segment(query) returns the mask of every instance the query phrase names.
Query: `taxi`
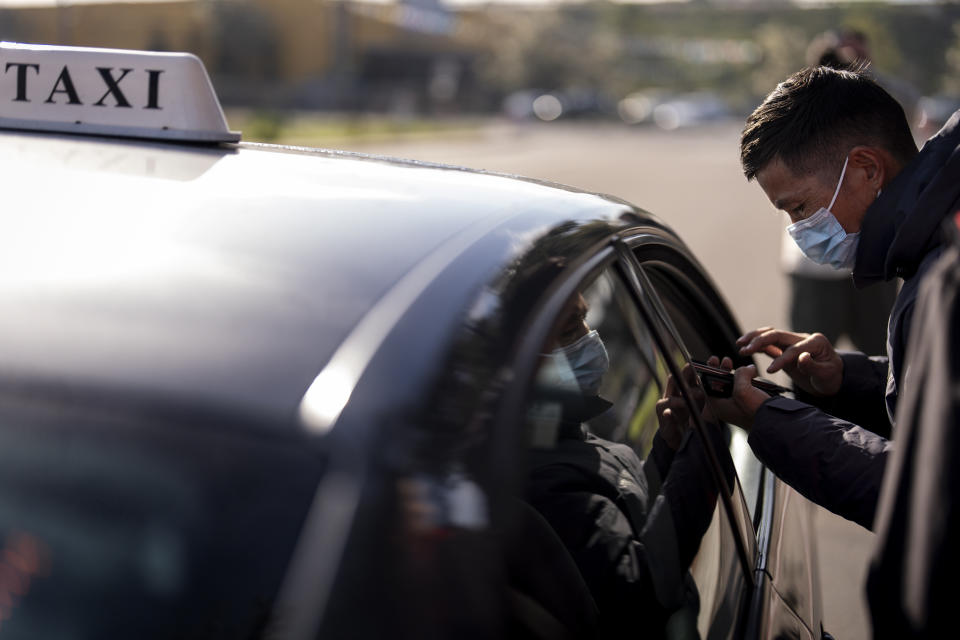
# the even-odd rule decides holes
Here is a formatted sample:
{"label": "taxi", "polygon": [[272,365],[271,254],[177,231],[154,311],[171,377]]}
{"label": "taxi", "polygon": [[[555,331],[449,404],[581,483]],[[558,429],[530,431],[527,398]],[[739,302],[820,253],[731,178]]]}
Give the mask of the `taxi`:
{"label": "taxi", "polygon": [[610,638],[626,623],[642,638],[821,638],[822,614],[809,506],[753,458],[742,430],[710,420],[691,362],[733,353],[738,324],[702,267],[668,225],[627,202],[558,185],[460,168],[353,153],[246,143],[229,129],[202,63],[191,55],[3,43],[0,47],[0,172],[4,183],[0,248],[0,639],[119,638]]}

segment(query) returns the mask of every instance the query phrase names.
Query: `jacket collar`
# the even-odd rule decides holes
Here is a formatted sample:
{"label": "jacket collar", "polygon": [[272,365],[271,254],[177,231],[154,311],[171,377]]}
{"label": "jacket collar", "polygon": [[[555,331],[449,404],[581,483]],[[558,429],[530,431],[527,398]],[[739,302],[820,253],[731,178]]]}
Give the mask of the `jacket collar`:
{"label": "jacket collar", "polygon": [[563,412],[559,435],[561,439],[585,439],[585,433],[582,428],[583,423],[607,411],[614,404],[598,396],[580,396],[575,399],[564,403]]}
{"label": "jacket collar", "polygon": [[926,254],[941,242],[940,228],[944,217],[952,213],[960,193],[960,110],[950,118],[942,130],[929,140],[918,154],[883,190],[881,194],[867,210],[861,228],[853,276],[855,285],[859,288],[872,283],[897,277],[908,278],[914,274]]}

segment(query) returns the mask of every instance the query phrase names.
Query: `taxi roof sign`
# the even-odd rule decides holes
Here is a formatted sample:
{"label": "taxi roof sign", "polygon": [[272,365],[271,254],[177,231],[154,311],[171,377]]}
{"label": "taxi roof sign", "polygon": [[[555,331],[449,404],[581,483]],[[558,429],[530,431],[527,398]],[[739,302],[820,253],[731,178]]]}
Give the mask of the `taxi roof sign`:
{"label": "taxi roof sign", "polygon": [[202,62],[193,54],[24,44],[2,42],[0,46],[0,128],[10,128],[201,142],[236,142],[241,134],[229,130],[221,107]]}

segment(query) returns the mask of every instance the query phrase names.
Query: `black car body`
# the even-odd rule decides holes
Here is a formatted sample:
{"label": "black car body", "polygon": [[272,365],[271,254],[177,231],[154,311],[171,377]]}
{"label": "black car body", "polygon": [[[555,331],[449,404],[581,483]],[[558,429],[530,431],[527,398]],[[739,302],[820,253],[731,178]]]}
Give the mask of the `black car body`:
{"label": "black car body", "polygon": [[[596,609],[570,560],[524,501],[533,399],[545,347],[568,300],[582,292],[593,305],[591,324],[621,329],[604,334],[611,363],[629,352],[605,382],[621,421],[603,433],[646,456],[658,424],[652,406],[689,360],[733,354],[737,323],[695,258],[667,225],[628,203],[555,185],[455,168],[354,154],[225,142],[183,143],[2,130],[0,160],[5,180],[0,291],[0,638],[343,638],[583,637],[594,633]],[[636,618],[638,636],[722,638],[819,638],[821,615],[809,505],[753,459],[742,431],[692,417],[692,439],[718,427],[728,447],[711,450],[714,504],[690,573],[699,599],[684,632]],[[679,392],[699,416],[695,381]],[[547,259],[559,265],[546,277],[537,269]],[[736,466],[736,476],[723,473],[726,459]]]}

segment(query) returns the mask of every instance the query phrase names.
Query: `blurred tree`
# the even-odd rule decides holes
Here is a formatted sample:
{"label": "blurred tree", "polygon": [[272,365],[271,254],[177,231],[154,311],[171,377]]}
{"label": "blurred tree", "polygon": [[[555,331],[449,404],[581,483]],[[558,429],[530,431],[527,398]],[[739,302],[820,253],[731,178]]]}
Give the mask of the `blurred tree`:
{"label": "blurred tree", "polygon": [[955,96],[960,96],[960,22],[954,22],[953,27],[954,41],[949,47],[946,52],[946,72],[942,79],[940,89],[945,93]]}
{"label": "blurred tree", "polygon": [[621,50],[621,42],[617,34],[600,23],[595,9],[589,5],[580,7],[548,7],[527,11],[490,9],[482,39],[488,43],[494,43],[481,58],[478,67],[478,75],[487,86],[503,93],[516,89],[534,87],[547,90],[581,87],[604,88],[617,82],[617,64]]}
{"label": "blurred tree", "polygon": [[785,4],[730,7],[726,5],[681,3],[656,5],[595,2],[572,7],[551,5],[542,9],[486,8],[476,44],[485,54],[477,71],[485,86],[501,94],[523,88],[536,88],[546,91],[584,84],[604,90],[609,96],[622,96],[637,89],[657,88],[675,92],[706,90],[722,95],[730,105],[749,111],[760,96],[766,95],[777,83],[806,64],[806,49],[816,34],[846,26],[866,34],[876,71],[906,80],[923,92],[935,92],[943,80],[953,88],[960,80],[960,62],[949,62],[944,54],[951,45],[960,53],[960,36],[951,29],[960,18],[960,2],[925,4],[848,3],[802,8]]}
{"label": "blurred tree", "polygon": [[278,70],[279,35],[269,16],[252,2],[233,0],[217,0],[212,2],[215,50],[212,72],[223,76],[244,78],[262,81],[276,79]]}
{"label": "blurred tree", "polygon": [[769,22],[760,26],[755,33],[755,42],[761,50],[761,61],[751,74],[751,86],[754,94],[761,96],[766,95],[780,82],[794,72],[806,66],[805,55],[810,38],[802,29],[777,22]]}
{"label": "blurred tree", "polygon": [[0,39],[17,42],[26,41],[23,30],[20,23],[20,15],[18,11],[7,9],[0,9]]}

